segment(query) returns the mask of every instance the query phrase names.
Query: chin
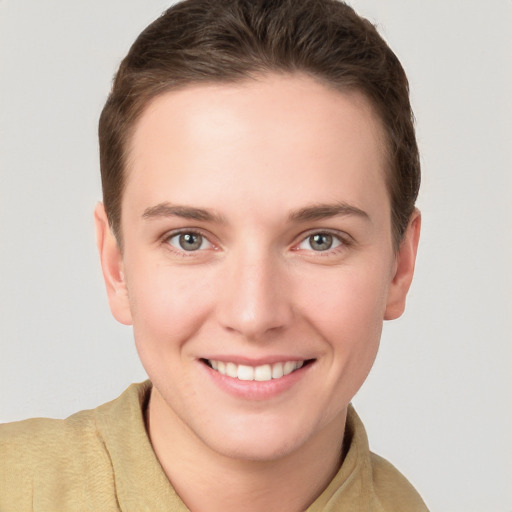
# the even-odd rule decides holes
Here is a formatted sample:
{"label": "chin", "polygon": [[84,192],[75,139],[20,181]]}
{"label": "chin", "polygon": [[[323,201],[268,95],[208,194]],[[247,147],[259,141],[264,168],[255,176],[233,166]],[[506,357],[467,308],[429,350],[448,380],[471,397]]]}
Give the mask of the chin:
{"label": "chin", "polygon": [[268,462],[279,460],[301,449],[308,441],[313,434],[313,429],[309,428],[302,424],[299,429],[295,428],[287,422],[272,422],[259,417],[252,420],[235,422],[229,426],[225,425],[216,429],[212,429],[212,424],[208,425],[208,430],[203,432],[204,436],[197,432],[196,433],[212,450],[226,457],[247,461]]}
{"label": "chin", "polygon": [[256,438],[247,436],[243,439],[225,439],[229,442],[214,443],[218,446],[211,446],[212,449],[223,456],[238,460],[258,462],[272,462],[284,458],[300,448],[303,443],[300,442],[296,443],[292,442],[288,439],[274,439],[264,438],[260,435]]}

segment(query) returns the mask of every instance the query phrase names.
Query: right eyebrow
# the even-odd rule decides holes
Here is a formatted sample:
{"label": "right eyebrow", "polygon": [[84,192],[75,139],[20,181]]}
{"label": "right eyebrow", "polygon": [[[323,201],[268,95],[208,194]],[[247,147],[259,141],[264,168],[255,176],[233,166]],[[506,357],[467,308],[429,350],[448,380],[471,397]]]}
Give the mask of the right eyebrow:
{"label": "right eyebrow", "polygon": [[218,214],[210,210],[182,205],[174,205],[168,202],[163,202],[145,209],[142,215],[142,219],[153,219],[171,217],[177,217],[206,222],[210,222],[225,223],[224,218]]}
{"label": "right eyebrow", "polygon": [[289,219],[294,222],[303,222],[326,219],[337,216],[347,216],[352,215],[368,221],[370,217],[368,213],[354,206],[344,202],[337,202],[333,204],[317,204],[293,211],[289,215]]}

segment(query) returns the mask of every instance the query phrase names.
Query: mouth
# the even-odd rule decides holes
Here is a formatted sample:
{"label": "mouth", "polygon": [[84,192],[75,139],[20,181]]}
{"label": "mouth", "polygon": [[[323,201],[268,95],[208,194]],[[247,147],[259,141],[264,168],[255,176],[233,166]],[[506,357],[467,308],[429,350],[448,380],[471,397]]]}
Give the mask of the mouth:
{"label": "mouth", "polygon": [[313,362],[313,360],[288,361],[256,366],[237,364],[233,362],[228,362],[210,359],[202,359],[201,361],[213,370],[223,375],[243,381],[256,381],[261,382],[265,381],[276,380],[288,375]]}

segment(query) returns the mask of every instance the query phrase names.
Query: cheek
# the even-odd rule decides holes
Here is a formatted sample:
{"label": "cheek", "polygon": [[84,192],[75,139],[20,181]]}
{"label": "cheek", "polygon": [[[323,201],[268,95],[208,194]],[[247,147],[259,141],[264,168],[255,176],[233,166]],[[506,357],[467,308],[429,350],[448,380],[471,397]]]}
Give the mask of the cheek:
{"label": "cheek", "polygon": [[348,402],[365,380],[373,364],[379,347],[388,285],[382,265],[373,267],[364,265],[364,268],[345,268],[335,269],[330,278],[317,276],[316,286],[305,286],[303,291],[308,294],[309,306],[304,305],[303,311],[309,311],[308,321],[320,335],[324,341],[330,363],[328,369],[330,388],[337,398],[341,398],[338,403]]}
{"label": "cheek", "polygon": [[343,338],[348,343],[355,342],[362,337],[366,337],[372,332],[380,333],[385,307],[388,284],[383,269],[375,268],[373,272],[367,266],[362,270],[345,268],[331,269],[324,273],[302,279],[301,289],[298,293],[301,297],[301,308],[305,316],[309,316],[310,320],[322,330],[326,332],[327,337],[332,340]]}
{"label": "cheek", "polygon": [[197,268],[188,267],[174,268],[165,265],[155,264],[143,268],[139,267],[133,274],[134,279],[130,280],[127,274],[128,292],[132,314],[135,339],[138,349],[162,351],[170,344],[178,348],[199,330],[210,308],[213,294],[208,284],[209,280],[205,275],[197,276]]}
{"label": "cheek", "polygon": [[[337,415],[342,407],[349,403],[364,382],[374,362],[379,346],[383,322],[383,315],[387,286],[385,280],[379,279],[379,275],[368,272],[340,272],[336,277],[325,281],[322,286],[304,287],[304,291],[309,297],[309,307],[305,307],[308,322],[321,337],[324,343],[326,362],[323,372],[326,392],[326,403],[324,409],[326,421]],[[318,286],[324,280],[316,280]]]}

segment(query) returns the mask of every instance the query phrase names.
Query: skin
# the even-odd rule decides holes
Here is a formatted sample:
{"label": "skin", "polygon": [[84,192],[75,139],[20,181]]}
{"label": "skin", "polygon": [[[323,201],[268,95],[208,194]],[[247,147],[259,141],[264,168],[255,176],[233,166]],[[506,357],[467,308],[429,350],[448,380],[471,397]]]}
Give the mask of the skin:
{"label": "skin", "polygon": [[[193,510],[285,510],[304,510],[322,491],[339,468],[347,406],[367,376],[377,353],[383,321],[401,316],[413,274],[420,227],[419,212],[414,213],[399,251],[393,250],[389,198],[385,183],[385,160],[382,125],[362,95],[331,90],[311,78],[299,75],[269,75],[234,85],[219,84],[195,86],[163,94],[150,104],[137,123],[131,143],[126,189],[122,204],[123,252],[110,231],[102,205],[96,208],[97,237],[111,310],[118,321],[133,325],[138,354],[153,384],[147,419],[150,438],[162,467],[187,506]],[[204,364],[207,358],[255,365],[284,360],[309,361],[281,388],[273,389],[275,381],[223,387],[219,374]],[[176,229],[202,236],[200,249],[188,251],[181,248]],[[314,235],[332,235],[332,247],[314,245]]]}

